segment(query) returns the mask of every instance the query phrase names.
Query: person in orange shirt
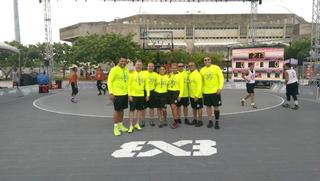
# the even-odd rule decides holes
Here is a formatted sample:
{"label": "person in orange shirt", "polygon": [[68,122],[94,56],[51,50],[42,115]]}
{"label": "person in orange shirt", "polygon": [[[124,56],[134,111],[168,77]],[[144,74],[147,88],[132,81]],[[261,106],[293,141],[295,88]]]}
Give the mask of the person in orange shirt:
{"label": "person in orange shirt", "polygon": [[76,66],[72,66],[70,75],[69,80],[69,84],[71,84],[72,92],[71,97],[72,95],[71,102],[76,103],[77,103],[77,100],[76,102],[75,97],[78,93],[78,87],[77,83],[78,79],[77,72],[77,68]]}
{"label": "person in orange shirt", "polygon": [[106,94],[106,90],[102,88],[102,82],[105,78],[103,71],[100,65],[96,70],[96,80],[97,82],[96,86],[97,84],[97,88],[99,92],[98,96],[99,95],[102,95],[101,90],[104,92],[104,96]]}

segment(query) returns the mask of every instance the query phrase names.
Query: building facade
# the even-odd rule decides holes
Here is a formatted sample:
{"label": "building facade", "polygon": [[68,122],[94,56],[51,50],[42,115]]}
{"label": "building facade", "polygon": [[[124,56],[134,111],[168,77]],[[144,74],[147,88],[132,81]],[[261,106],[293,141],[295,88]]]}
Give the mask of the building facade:
{"label": "building facade", "polygon": [[[209,51],[226,50],[227,47],[234,46],[239,46],[248,44],[251,40],[249,28],[250,14],[169,14],[164,15],[160,14],[140,14],[116,20],[110,22],[101,22],[81,23],[60,29],[60,39],[64,41],[68,41],[72,42],[76,38],[80,36],[85,36],[90,34],[119,33],[125,35],[130,33],[134,35],[134,40],[142,45],[146,40],[148,44],[156,43],[156,41],[161,44],[170,43],[171,39],[163,38],[164,34],[160,32],[171,32],[172,36],[172,42],[175,49],[184,49],[188,51]],[[258,14],[256,26],[256,40],[258,43],[269,44],[275,43],[288,45],[293,40],[298,37],[305,36],[309,36],[311,31],[311,24],[307,22],[302,18],[294,14]],[[153,38],[147,36],[153,32]]]}

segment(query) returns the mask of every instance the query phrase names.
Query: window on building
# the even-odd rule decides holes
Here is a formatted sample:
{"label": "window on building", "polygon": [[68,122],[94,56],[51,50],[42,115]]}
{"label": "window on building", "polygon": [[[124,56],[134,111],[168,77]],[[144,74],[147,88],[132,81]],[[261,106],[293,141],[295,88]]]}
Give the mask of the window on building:
{"label": "window on building", "polygon": [[278,68],[279,66],[279,65],[278,61],[270,61],[269,64],[269,68]]}
{"label": "window on building", "polygon": [[188,38],[192,38],[193,36],[193,27],[187,27],[186,30],[186,37]]}
{"label": "window on building", "polygon": [[269,73],[267,73],[267,78],[270,78],[271,76],[271,74]]}
{"label": "window on building", "polygon": [[238,77],[238,73],[234,73],[234,77]]}
{"label": "window on building", "polygon": [[244,62],[236,62],[236,68],[244,68]]}
{"label": "window on building", "polygon": [[263,68],[264,66],[264,62],[260,62],[260,67]]}
{"label": "window on building", "polygon": [[255,64],[253,62],[249,62],[248,65],[249,68],[252,64],[253,65]]}
{"label": "window on building", "polygon": [[144,37],[144,33],[147,32],[147,28],[143,27],[140,27],[140,38],[142,39]]}
{"label": "window on building", "polygon": [[275,78],[280,78],[280,73],[276,72],[278,73],[275,73]]}

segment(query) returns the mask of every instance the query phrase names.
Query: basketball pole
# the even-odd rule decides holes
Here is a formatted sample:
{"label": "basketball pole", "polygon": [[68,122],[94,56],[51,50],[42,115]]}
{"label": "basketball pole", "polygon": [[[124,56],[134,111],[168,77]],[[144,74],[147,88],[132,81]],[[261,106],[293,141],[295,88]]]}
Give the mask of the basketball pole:
{"label": "basketball pole", "polygon": [[157,46],[157,52],[156,56],[156,60],[155,64],[156,62],[155,68],[156,70],[161,66],[160,61],[160,48],[161,47]]}

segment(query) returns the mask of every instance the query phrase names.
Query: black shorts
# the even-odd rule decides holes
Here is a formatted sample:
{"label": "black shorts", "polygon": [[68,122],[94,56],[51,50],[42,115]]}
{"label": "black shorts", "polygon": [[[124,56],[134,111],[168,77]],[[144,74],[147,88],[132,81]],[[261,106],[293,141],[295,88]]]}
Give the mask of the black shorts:
{"label": "black shorts", "polygon": [[187,97],[182,97],[178,103],[177,104],[178,107],[183,106],[188,106],[189,104],[189,98]]}
{"label": "black shorts", "polygon": [[247,83],[246,86],[247,92],[250,93],[254,93],[255,83]]}
{"label": "black shorts", "polygon": [[145,108],[145,97],[131,97],[133,98],[132,102],[129,102],[130,106],[130,111],[139,110],[144,110]]}
{"label": "black shorts", "polygon": [[113,103],[114,105],[114,109],[117,111],[123,110],[127,108],[128,108],[128,95],[123,95],[125,96],[115,96],[115,99]]}
{"label": "black shorts", "polygon": [[288,95],[292,95],[292,96],[300,94],[299,93],[299,87],[298,89],[299,85],[296,81],[295,83],[289,84],[286,86],[286,92]]}
{"label": "black shorts", "polygon": [[178,98],[180,93],[180,91],[172,91],[168,90],[167,95],[167,104],[176,104],[177,106],[178,102]]}
{"label": "black shorts", "polygon": [[77,95],[78,91],[78,86],[73,82],[71,82],[72,94],[73,95]]}
{"label": "black shorts", "polygon": [[198,98],[197,102],[196,100],[195,102],[194,98],[190,98],[191,106],[193,109],[202,109],[203,107],[203,99],[202,98]]}
{"label": "black shorts", "polygon": [[204,105],[208,106],[212,106],[217,107],[222,105],[221,96],[221,94],[218,94],[214,93],[212,94],[203,94],[204,104]]}
{"label": "black shorts", "polygon": [[[150,95],[149,100],[150,101],[146,102],[145,107],[148,108],[155,108],[156,106],[156,100],[155,102],[156,96],[154,90],[152,90],[151,92],[150,90]],[[145,98],[147,96],[145,91]]]}
{"label": "black shorts", "polygon": [[155,92],[155,107],[158,108],[166,108],[167,98],[167,93],[159,93]]}

